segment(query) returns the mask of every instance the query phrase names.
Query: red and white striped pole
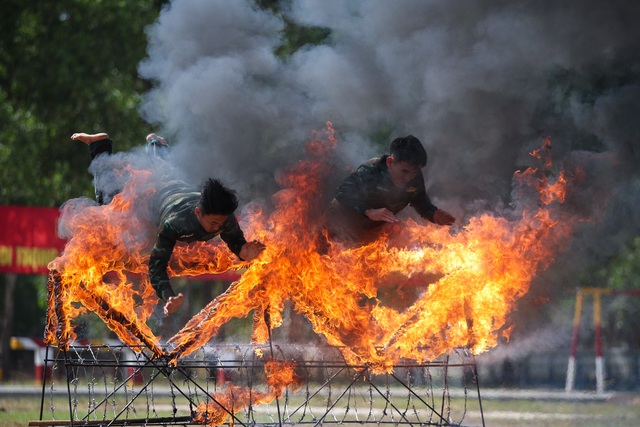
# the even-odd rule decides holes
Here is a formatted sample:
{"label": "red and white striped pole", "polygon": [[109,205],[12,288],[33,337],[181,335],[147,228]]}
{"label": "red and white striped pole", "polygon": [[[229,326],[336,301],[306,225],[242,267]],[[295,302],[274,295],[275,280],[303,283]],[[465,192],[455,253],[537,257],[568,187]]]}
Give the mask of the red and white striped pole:
{"label": "red and white striped pole", "polygon": [[572,336],[569,361],[568,362],[565,390],[567,392],[573,391],[575,383],[576,359],[579,336],[580,323],[582,311],[583,295],[582,289],[578,287],[576,297],[576,302],[574,314]]}
{"label": "red and white striped pole", "polygon": [[601,326],[601,292],[597,290],[593,293],[594,301],[594,319],[595,341],[595,358],[596,380],[596,389],[597,393],[603,393],[605,388],[604,383],[604,363],[602,349]]}
{"label": "red and white striped pole", "polygon": [[34,375],[36,384],[40,384],[43,380],[45,374],[50,375],[50,368],[45,365],[46,344],[43,340],[25,337],[11,337],[10,344],[10,350],[30,350],[34,352]]}

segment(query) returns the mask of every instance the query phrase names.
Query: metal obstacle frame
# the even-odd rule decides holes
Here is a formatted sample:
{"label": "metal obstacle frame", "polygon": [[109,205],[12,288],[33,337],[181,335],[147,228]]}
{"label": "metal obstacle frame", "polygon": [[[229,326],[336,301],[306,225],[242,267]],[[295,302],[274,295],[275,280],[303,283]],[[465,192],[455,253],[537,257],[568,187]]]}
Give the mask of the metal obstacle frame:
{"label": "metal obstacle frame", "polygon": [[[198,405],[208,401],[223,411],[225,425],[258,426],[298,426],[332,424],[370,424],[408,426],[463,426],[468,415],[473,411],[476,422],[485,425],[475,357],[463,349],[457,349],[438,360],[426,363],[404,362],[396,365],[390,373],[374,374],[371,366],[347,364],[336,347],[299,344],[243,345],[221,344],[208,346],[170,366],[167,359],[155,356],[145,348],[132,348],[124,345],[72,346],[65,350],[54,347],[47,348],[45,376],[42,385],[40,420],[29,422],[30,426],[95,426],[152,425],[181,426],[220,423],[206,418],[197,422]],[[292,361],[296,364],[296,372],[303,381],[297,390],[288,388],[271,402],[257,404],[252,396],[265,388],[261,371],[269,358]],[[234,398],[234,392],[248,392],[248,402],[242,406]],[[231,400],[219,400],[221,393],[231,396]],[[44,420],[46,404],[51,420]]]}

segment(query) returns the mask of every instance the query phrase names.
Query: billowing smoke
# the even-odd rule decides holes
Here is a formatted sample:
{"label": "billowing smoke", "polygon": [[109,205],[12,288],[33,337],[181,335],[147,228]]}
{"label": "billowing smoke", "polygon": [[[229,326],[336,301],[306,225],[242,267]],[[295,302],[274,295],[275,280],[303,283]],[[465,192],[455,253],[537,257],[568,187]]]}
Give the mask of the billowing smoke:
{"label": "billowing smoke", "polygon": [[[637,208],[640,96],[640,3],[627,1],[565,0],[454,2],[443,0],[379,0],[291,1],[284,14],[297,23],[328,28],[331,36],[320,46],[307,46],[283,60],[273,53],[282,42],[283,18],[256,6],[252,0],[174,0],[149,30],[148,58],[140,65],[141,75],[156,82],[155,89],[145,95],[144,115],[150,122],[159,124],[174,144],[175,164],[194,182],[215,175],[239,191],[242,201],[268,197],[278,189],[273,180],[279,170],[297,162],[313,130],[320,130],[330,120],[339,134],[341,159],[351,168],[371,157],[385,153],[389,140],[410,133],[421,139],[430,153],[426,176],[429,192],[436,204],[463,219],[472,206],[509,205],[512,173],[528,161],[527,153],[540,146],[544,137],[551,137],[555,161],[585,171],[585,176],[573,186],[572,210],[600,209],[601,225],[587,224],[578,234],[573,257],[562,261],[562,273],[570,275],[591,259],[615,252],[627,236],[638,233],[639,215]],[[389,135],[381,145],[378,135]]]}
{"label": "billowing smoke", "polygon": [[622,85],[597,100],[576,101],[564,123],[534,123],[537,110],[547,93],[554,70],[577,70],[599,64],[614,68],[616,61],[637,59],[639,35],[635,19],[640,6],[624,1],[517,2],[493,1],[473,5],[443,1],[346,1],[334,1],[330,7],[316,1],[293,1],[287,15],[298,23],[329,28],[332,32],[326,44],[302,49],[284,61],[272,53],[281,42],[283,19],[257,7],[253,1],[198,1],[173,1],[149,30],[149,58],[139,67],[142,75],[157,82],[157,89],[147,94],[144,112],[150,121],[160,123],[182,148],[176,161],[196,179],[215,174],[233,182],[238,189],[246,190],[255,180],[295,161],[312,130],[321,128],[330,119],[340,134],[347,160],[353,166],[386,148],[370,144],[372,134],[389,127],[393,136],[411,133],[422,139],[430,152],[429,183],[433,194],[443,198],[487,198],[507,192],[516,162],[550,133],[556,151],[563,154],[572,149],[566,128],[583,127],[585,131],[595,132],[608,149],[618,150],[621,136],[629,142],[628,129],[633,123],[611,113],[626,96],[625,118],[639,109],[628,94],[635,89]]}

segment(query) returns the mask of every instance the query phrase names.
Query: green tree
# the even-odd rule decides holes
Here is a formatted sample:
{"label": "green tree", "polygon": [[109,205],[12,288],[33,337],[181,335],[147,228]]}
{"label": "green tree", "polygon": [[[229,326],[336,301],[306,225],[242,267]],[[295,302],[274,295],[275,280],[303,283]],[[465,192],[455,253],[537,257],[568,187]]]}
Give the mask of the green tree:
{"label": "green tree", "polygon": [[636,236],[631,238],[622,250],[608,260],[608,262],[593,274],[595,281],[604,287],[619,290],[640,289],[640,236]]}
{"label": "green tree", "polygon": [[[69,140],[72,132],[108,132],[117,142],[117,150],[126,150],[142,142],[145,135],[152,130],[139,114],[141,96],[153,84],[138,77],[138,64],[145,58],[147,42],[145,28],[155,22],[162,8],[169,0],[85,0],[34,1],[4,0],[0,19],[0,117],[0,204],[8,204],[57,207],[70,198],[94,195],[88,170],[89,155],[83,144]],[[7,314],[4,307],[12,307],[12,313],[30,314],[12,317],[9,336],[16,333],[30,335],[42,330],[46,305],[44,297],[46,278],[37,276],[13,277],[9,280],[0,280],[3,290],[11,288],[11,292],[0,293],[1,315]],[[305,28],[287,20],[287,28],[282,35],[282,43],[276,53],[283,58],[305,45],[322,43],[330,32],[320,28]],[[282,14],[279,0],[256,1],[257,6],[276,14]],[[41,296],[36,300],[27,296],[35,293]]]}
{"label": "green tree", "polygon": [[[0,17],[0,112],[0,204],[48,206],[56,207],[69,198],[93,194],[90,176],[87,171],[89,160],[87,149],[69,139],[72,132],[83,131],[92,132],[107,131],[117,140],[119,149],[126,149],[141,142],[149,129],[138,113],[140,95],[151,85],[138,77],[137,68],[146,51],[145,27],[156,20],[164,1],[84,0],[36,1],[4,0]],[[8,367],[8,338],[15,333],[29,335],[42,331],[45,309],[45,277],[6,275],[1,282],[4,297],[0,299],[3,330],[0,346],[3,367]],[[41,298],[33,299],[34,294],[40,294]]]}
{"label": "green tree", "polygon": [[71,133],[78,131],[107,131],[117,139],[121,150],[141,142],[149,129],[138,113],[140,96],[150,85],[138,77],[137,65],[145,56],[146,43],[145,28],[156,19],[164,2],[156,0],[130,2],[119,0],[65,0],[53,2],[41,0],[26,2],[14,0],[3,2],[3,12],[0,17],[3,33],[0,39],[0,183],[0,204],[55,206],[72,197],[90,194],[91,181],[87,173],[88,152],[69,140]]}

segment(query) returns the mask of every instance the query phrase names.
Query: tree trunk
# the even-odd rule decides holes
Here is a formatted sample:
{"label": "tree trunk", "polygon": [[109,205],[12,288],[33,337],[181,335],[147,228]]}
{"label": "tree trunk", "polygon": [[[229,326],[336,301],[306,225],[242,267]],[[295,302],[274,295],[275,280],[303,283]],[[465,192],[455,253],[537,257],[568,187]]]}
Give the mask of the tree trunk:
{"label": "tree trunk", "polygon": [[14,296],[17,279],[17,274],[5,274],[5,305],[3,314],[0,320],[1,327],[0,330],[0,380],[8,380],[10,376],[10,342],[13,330],[14,312]]}

